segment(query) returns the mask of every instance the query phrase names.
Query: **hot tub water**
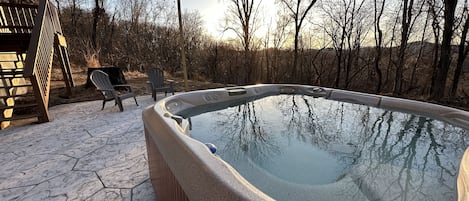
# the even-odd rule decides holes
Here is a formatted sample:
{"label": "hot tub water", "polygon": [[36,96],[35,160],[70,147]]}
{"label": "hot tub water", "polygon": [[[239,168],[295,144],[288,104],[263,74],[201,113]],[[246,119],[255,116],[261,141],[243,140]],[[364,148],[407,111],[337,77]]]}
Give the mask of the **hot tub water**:
{"label": "hot tub water", "polygon": [[217,148],[216,154],[235,168],[244,177],[258,188],[274,198],[281,200],[290,200],[291,196],[303,192],[317,190],[317,198],[324,200],[332,200],[342,198],[372,199],[390,200],[394,199],[439,200],[456,200],[456,178],[461,157],[468,144],[467,131],[443,122],[420,116],[354,104],[334,101],[302,95],[278,95],[264,98],[232,107],[191,117],[192,129],[188,135],[204,143],[214,143]]}

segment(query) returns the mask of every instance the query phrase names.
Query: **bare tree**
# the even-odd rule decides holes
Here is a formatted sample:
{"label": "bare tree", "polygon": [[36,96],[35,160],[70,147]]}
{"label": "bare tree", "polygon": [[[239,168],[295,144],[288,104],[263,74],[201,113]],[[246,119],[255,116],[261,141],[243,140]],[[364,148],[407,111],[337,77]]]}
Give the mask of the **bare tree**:
{"label": "bare tree", "polygon": [[451,42],[453,34],[454,19],[456,4],[457,6],[457,0],[444,0],[444,18],[445,20],[444,25],[443,36],[441,45],[440,60],[436,69],[436,76],[434,80],[432,80],[431,92],[430,97],[437,100],[441,99],[445,93],[445,87],[448,74],[448,70],[451,62]]}
{"label": "bare tree", "polygon": [[292,74],[291,77],[297,77],[297,75],[301,75],[303,73],[298,71],[298,58],[299,40],[301,28],[303,24],[305,18],[308,14],[308,13],[316,2],[318,1],[316,0],[303,1],[301,0],[281,0],[281,1],[290,12],[290,16],[294,19],[295,26],[294,47],[294,52],[293,69],[291,70]]}
{"label": "bare tree", "polygon": [[253,44],[254,33],[256,29],[255,25],[259,11],[259,6],[261,1],[255,4],[254,0],[231,0],[230,8],[229,6],[228,10],[228,14],[226,17],[227,24],[225,29],[234,31],[241,40],[242,45],[244,50],[244,65],[245,69],[244,82],[245,83],[249,82],[249,76],[256,76],[251,74],[254,67],[252,63],[253,60],[250,51]]}
{"label": "bare tree", "polygon": [[[75,34],[76,33],[77,23],[76,25],[78,12],[80,9],[80,5],[83,4],[83,0],[55,0],[57,7],[59,11],[59,16],[61,19],[61,23],[65,25],[71,25],[68,29],[70,30],[63,30],[66,31],[71,32]],[[67,16],[67,17],[65,21],[63,16],[62,18],[62,11],[63,13],[65,9],[66,11],[70,16]]]}
{"label": "bare tree", "polygon": [[413,18],[413,12],[414,0],[403,0],[402,5],[403,9],[402,10],[402,16],[401,27],[402,25],[401,34],[401,38],[399,50],[398,61],[396,68],[395,81],[394,80],[393,94],[397,95],[401,93],[403,76],[403,72],[405,63],[406,51],[408,40],[410,32],[410,28],[411,22]]}
{"label": "bare tree", "polygon": [[458,55],[456,67],[453,79],[450,95],[452,97],[456,96],[456,94],[458,87],[463,64],[469,52],[469,48],[466,46],[469,42],[467,41],[467,37],[469,26],[469,13],[467,0],[465,0],[462,14],[460,15],[462,20],[465,18],[461,32],[460,41],[458,48]]}
{"label": "bare tree", "polygon": [[324,30],[331,39],[332,40],[336,58],[336,74],[334,83],[334,87],[339,87],[340,80],[343,61],[345,45],[347,26],[350,22],[349,23],[350,17],[346,16],[349,12],[351,6],[344,1],[342,1],[343,7],[342,5],[330,4],[322,3],[322,8],[325,14],[323,25]]}
{"label": "bare tree", "polygon": [[279,75],[282,75],[282,77],[287,73],[288,69],[284,68],[284,69],[281,68],[280,63],[281,50],[280,50],[284,45],[287,39],[289,30],[288,29],[288,24],[290,24],[291,20],[291,18],[282,10],[281,10],[277,13],[276,28],[272,34],[272,40],[273,48],[272,55],[273,53],[272,70],[268,71],[270,79],[270,82],[275,81],[273,80],[278,81],[278,80]]}
{"label": "bare tree", "polygon": [[224,30],[229,30],[234,31],[241,40],[243,48],[246,52],[250,50],[253,39],[253,35],[256,29],[254,24],[256,20],[259,9],[260,1],[256,4],[253,0],[230,0],[231,3],[228,9],[228,13],[226,17],[227,24]]}
{"label": "bare tree", "polygon": [[203,25],[202,17],[199,12],[194,11],[190,11],[183,14],[182,18],[184,23],[183,24],[184,39],[185,57],[187,61],[188,72],[188,78],[194,78],[194,74],[198,74],[201,69],[197,69],[196,66],[204,60],[203,56],[198,53],[204,48],[203,43],[204,37],[202,29]]}
{"label": "bare tree", "polygon": [[101,16],[105,12],[103,7],[104,1],[105,0],[95,0],[95,6],[93,10],[93,21],[91,39],[92,45],[95,51],[97,51],[98,47],[97,46],[97,27],[99,20]]}
{"label": "bare tree", "polygon": [[78,0],[72,0],[71,15],[71,22],[72,26],[71,26],[73,30],[73,33],[76,33],[76,29],[77,23],[76,25],[77,19],[76,21],[77,15],[76,17],[77,13],[76,15],[79,5],[79,4]]}
{"label": "bare tree", "polygon": [[[431,0],[427,0],[427,3],[429,7],[428,11],[432,18],[432,27],[434,43],[433,54],[432,68],[433,70],[431,81],[435,80],[437,71],[436,70],[436,69],[438,65],[439,57],[438,57],[440,49],[440,43],[441,27],[440,22],[442,21],[441,17],[442,18],[441,14],[443,9],[442,0],[435,1]],[[432,89],[429,90],[432,91]]]}
{"label": "bare tree", "polygon": [[352,74],[352,70],[354,63],[357,64],[364,30],[364,19],[363,8],[365,1],[363,0],[358,1],[356,0],[342,0],[339,5],[335,2],[324,3],[322,8],[326,16],[326,20],[322,26],[323,26],[327,34],[331,39],[335,50],[336,60],[336,66],[335,87],[339,87],[342,70],[344,70],[344,87],[348,88],[353,77],[359,73],[360,69]]}
{"label": "bare tree", "polygon": [[420,42],[420,46],[417,58],[412,70],[411,74],[410,83],[408,89],[408,91],[412,90],[412,89],[417,81],[417,79],[416,74],[418,65],[421,61],[425,47],[427,46],[425,42],[427,27],[428,29],[428,23],[430,19],[430,16],[427,12],[427,16],[424,24]]}
{"label": "bare tree", "polygon": [[386,74],[385,83],[386,85],[389,81],[391,72],[391,68],[394,64],[395,65],[393,53],[394,53],[394,43],[396,40],[396,31],[399,19],[399,18],[396,17],[394,20],[391,31],[391,35],[389,47],[389,56],[388,63],[386,69]]}
{"label": "bare tree", "polygon": [[380,27],[381,19],[385,6],[386,0],[382,0],[382,2],[379,2],[376,0],[374,2],[374,26],[375,30],[374,33],[376,54],[374,63],[374,67],[376,71],[377,75],[377,81],[378,81],[375,92],[378,93],[381,91],[382,79],[382,72],[380,68],[380,63],[382,54],[383,32]]}
{"label": "bare tree", "polygon": [[358,61],[360,57],[361,41],[363,36],[364,28],[364,16],[362,12],[363,7],[365,2],[364,0],[353,0],[348,4],[351,4],[350,21],[349,28],[346,34],[348,50],[347,53],[347,61],[345,67],[345,77],[344,79],[345,83],[344,87],[348,89],[354,76],[358,74],[364,68],[360,68],[353,74],[351,74],[354,66],[358,66]]}

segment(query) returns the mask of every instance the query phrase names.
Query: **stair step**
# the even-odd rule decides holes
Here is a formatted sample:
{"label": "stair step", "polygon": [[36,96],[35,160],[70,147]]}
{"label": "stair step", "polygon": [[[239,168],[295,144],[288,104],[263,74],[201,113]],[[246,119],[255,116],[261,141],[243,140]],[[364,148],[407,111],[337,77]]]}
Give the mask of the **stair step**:
{"label": "stair step", "polygon": [[12,88],[27,87],[32,87],[32,84],[24,84],[22,85],[7,86],[0,86],[0,89],[6,89],[4,88],[8,89]]}
{"label": "stair step", "polygon": [[9,118],[1,117],[0,115],[0,121],[12,121],[24,119],[34,118],[39,117],[39,114],[27,114],[23,115],[13,115],[13,116]]}
{"label": "stair step", "polygon": [[6,52],[0,52],[0,61],[3,62],[14,62],[18,61],[18,55],[16,53]]}
{"label": "stair step", "polygon": [[23,70],[2,70],[4,71],[0,71],[0,76],[9,76],[20,77],[24,77],[23,74]]}
{"label": "stair step", "polygon": [[24,97],[31,97],[34,95],[30,94],[14,94],[16,95],[4,96],[6,95],[0,96],[0,99],[9,98]]}
{"label": "stair step", "polygon": [[0,73],[23,73],[24,69],[22,68],[13,68],[9,69],[3,68],[4,69],[0,69]]}
{"label": "stair step", "polygon": [[36,107],[39,105],[36,103],[30,103],[28,104],[16,104],[13,106],[0,106],[0,110],[11,109],[20,109],[29,108]]}
{"label": "stair step", "polygon": [[0,79],[6,79],[21,78],[25,78],[25,79],[27,78],[22,75],[24,74],[9,75],[1,75],[0,73]]}

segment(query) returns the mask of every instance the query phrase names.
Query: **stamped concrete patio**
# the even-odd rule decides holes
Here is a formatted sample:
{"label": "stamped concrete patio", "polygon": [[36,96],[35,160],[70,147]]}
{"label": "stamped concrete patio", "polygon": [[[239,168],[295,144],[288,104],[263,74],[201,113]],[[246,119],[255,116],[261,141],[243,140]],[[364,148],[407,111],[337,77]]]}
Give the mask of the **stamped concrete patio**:
{"label": "stamped concrete patio", "polygon": [[149,178],[145,141],[141,116],[143,109],[154,103],[150,96],[137,97],[140,106],[136,106],[133,100],[124,100],[124,112],[119,112],[118,107],[108,103],[103,111],[101,111],[101,101],[95,101],[61,105],[50,108],[51,122],[12,128],[0,132],[0,200],[105,200],[124,200],[128,201],[145,200],[156,200]]}

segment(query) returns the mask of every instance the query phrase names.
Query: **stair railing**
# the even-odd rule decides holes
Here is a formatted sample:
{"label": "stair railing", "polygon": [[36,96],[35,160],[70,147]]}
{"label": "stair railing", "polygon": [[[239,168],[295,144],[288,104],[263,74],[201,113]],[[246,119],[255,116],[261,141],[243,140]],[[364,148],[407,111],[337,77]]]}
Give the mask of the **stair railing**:
{"label": "stair railing", "polygon": [[20,4],[8,3],[4,3],[0,2],[0,33],[31,33],[34,26],[34,19],[37,14],[37,5]]}
{"label": "stair railing", "polygon": [[58,16],[57,8],[47,0],[40,0],[39,3],[37,16],[35,20],[35,25],[32,31],[31,38],[29,45],[25,63],[24,74],[25,77],[29,77],[32,84],[39,110],[39,116],[38,118],[40,122],[45,122],[49,121],[48,105],[49,99],[51,73],[52,63],[55,47],[60,57],[62,70],[68,91],[67,94],[71,94],[71,87],[74,86],[69,64],[65,40],[61,38],[62,32]]}

